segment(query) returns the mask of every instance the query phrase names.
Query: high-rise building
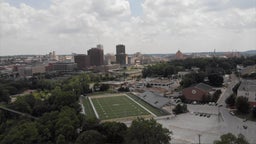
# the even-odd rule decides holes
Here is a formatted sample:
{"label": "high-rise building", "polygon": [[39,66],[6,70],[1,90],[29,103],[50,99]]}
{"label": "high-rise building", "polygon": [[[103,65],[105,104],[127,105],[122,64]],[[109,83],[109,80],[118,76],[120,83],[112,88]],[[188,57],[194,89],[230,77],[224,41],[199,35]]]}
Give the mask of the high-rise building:
{"label": "high-rise building", "polygon": [[88,55],[82,54],[77,54],[79,55],[75,55],[74,58],[75,63],[77,63],[77,68],[81,70],[81,69],[85,69],[89,67],[90,65],[90,59]]}
{"label": "high-rise building", "polygon": [[125,53],[125,45],[121,44],[120,44],[116,46],[116,62],[121,65],[126,65],[127,63],[127,55]]}
{"label": "high-rise building", "polygon": [[93,66],[99,66],[104,64],[104,57],[103,46],[101,45],[97,45],[97,48],[91,48],[91,49],[87,51],[90,61],[90,65]]}
{"label": "high-rise building", "polygon": [[51,52],[50,51],[49,56],[50,60],[57,60],[56,56],[55,51]]}

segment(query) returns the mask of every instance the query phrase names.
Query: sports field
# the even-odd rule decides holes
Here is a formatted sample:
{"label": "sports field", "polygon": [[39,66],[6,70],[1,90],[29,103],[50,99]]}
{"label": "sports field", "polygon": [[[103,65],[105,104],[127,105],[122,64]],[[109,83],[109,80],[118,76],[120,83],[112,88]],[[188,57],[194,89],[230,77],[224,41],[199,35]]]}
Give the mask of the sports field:
{"label": "sports field", "polygon": [[92,103],[98,115],[101,120],[111,119],[124,118],[128,117],[145,116],[149,116],[151,115],[149,111],[145,109],[125,95],[116,95],[114,96],[96,96],[90,97]]}

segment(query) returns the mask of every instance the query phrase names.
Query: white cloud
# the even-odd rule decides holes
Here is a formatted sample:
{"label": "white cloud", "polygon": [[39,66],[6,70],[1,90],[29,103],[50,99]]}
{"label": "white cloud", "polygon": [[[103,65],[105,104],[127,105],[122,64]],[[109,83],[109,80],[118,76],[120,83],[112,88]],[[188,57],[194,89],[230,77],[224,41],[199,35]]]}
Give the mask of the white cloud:
{"label": "white cloud", "polygon": [[[231,49],[244,50],[251,49],[255,49],[256,25],[256,18],[255,5],[250,5],[254,0],[249,0],[243,3],[239,0],[144,0],[142,5],[143,11],[143,15],[135,17],[131,15],[130,6],[128,0],[77,0],[73,1],[67,0],[52,0],[51,6],[47,9],[37,9],[22,3],[19,7],[10,6],[7,2],[0,1],[0,35],[0,55],[11,54],[20,54],[33,53],[42,54],[54,50],[58,53],[69,53],[73,52],[82,53],[86,53],[86,50],[94,46],[99,42],[103,44],[105,48],[105,53],[110,52],[115,52],[115,44],[122,43],[126,45],[128,53],[133,53],[137,51],[144,53],[173,53],[180,49],[183,51],[207,51],[213,47],[218,51],[227,51]],[[244,36],[247,40],[241,40]]]}

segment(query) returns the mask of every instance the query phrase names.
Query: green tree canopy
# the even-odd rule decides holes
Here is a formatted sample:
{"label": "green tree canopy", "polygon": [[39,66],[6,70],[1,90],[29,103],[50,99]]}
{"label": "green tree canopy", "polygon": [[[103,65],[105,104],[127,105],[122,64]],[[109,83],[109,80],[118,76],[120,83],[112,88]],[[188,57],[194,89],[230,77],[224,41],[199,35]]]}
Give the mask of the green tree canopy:
{"label": "green tree canopy", "polygon": [[203,72],[197,73],[194,72],[186,75],[184,75],[186,76],[182,78],[181,84],[183,88],[189,87],[190,86],[194,84],[200,83],[204,81],[205,74]]}
{"label": "green tree canopy", "polygon": [[11,143],[20,144],[33,144],[38,142],[38,130],[35,122],[23,122],[25,123],[20,123],[15,126],[11,128],[2,141],[0,141],[0,143],[5,144],[13,144]]}
{"label": "green tree canopy", "polygon": [[220,140],[216,140],[215,139],[214,144],[249,144],[249,143],[242,134],[239,134],[237,137],[231,133],[229,133],[222,135],[220,138]]}
{"label": "green tree canopy", "polygon": [[62,144],[67,143],[65,140],[65,136],[61,134],[59,135],[58,136],[56,142],[56,144]]}
{"label": "green tree canopy", "polygon": [[101,135],[98,131],[94,130],[87,130],[89,131],[85,131],[80,134],[76,140],[76,142],[74,143],[79,144],[103,144],[105,140],[103,139],[105,139],[103,135]]}
{"label": "green tree canopy", "polygon": [[104,122],[106,123],[102,123],[99,128],[99,132],[100,132],[104,135],[106,136],[106,142],[109,143],[117,143],[119,144],[124,142],[126,133],[127,131],[127,127],[124,123],[114,122]]}
{"label": "green tree canopy", "polygon": [[128,130],[127,137],[127,143],[140,144],[168,144],[171,139],[170,134],[173,134],[167,129],[162,127],[162,125],[158,123],[154,119],[146,120],[142,118],[137,118],[139,119],[134,120]]}
{"label": "green tree canopy", "polygon": [[252,110],[252,115],[255,119],[256,117],[256,107],[253,107]]}
{"label": "green tree canopy", "polygon": [[236,98],[236,101],[235,105],[237,109],[237,113],[238,112],[242,114],[246,114],[249,113],[250,107],[249,103],[248,102],[248,98],[246,97],[240,96]]}
{"label": "green tree canopy", "polygon": [[4,88],[5,87],[0,87],[0,102],[4,102],[9,103],[10,102],[9,91]]}
{"label": "green tree canopy", "polygon": [[174,113],[177,114],[184,113],[188,111],[187,106],[186,104],[180,104],[176,105],[176,106],[173,110]]}
{"label": "green tree canopy", "polygon": [[235,105],[236,95],[235,94],[231,94],[230,96],[226,98],[225,103],[229,106],[231,107]]}
{"label": "green tree canopy", "polygon": [[223,82],[223,80],[224,80],[222,76],[218,74],[210,74],[208,77],[209,81],[212,86],[216,86],[217,87],[222,86]]}

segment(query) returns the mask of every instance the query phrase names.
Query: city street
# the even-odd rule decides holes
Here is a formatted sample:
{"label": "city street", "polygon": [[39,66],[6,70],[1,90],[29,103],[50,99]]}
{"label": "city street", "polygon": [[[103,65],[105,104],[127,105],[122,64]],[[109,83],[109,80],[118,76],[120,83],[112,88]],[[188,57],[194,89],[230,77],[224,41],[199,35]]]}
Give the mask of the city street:
{"label": "city street", "polygon": [[219,106],[220,105],[223,105],[221,106],[226,107],[226,105],[225,101],[228,96],[230,96],[230,94],[234,93],[232,92],[232,88],[239,82],[239,79],[233,74],[231,74],[231,81],[228,85],[228,87],[223,90],[225,91],[222,91],[222,94],[217,102]]}

